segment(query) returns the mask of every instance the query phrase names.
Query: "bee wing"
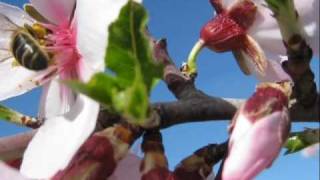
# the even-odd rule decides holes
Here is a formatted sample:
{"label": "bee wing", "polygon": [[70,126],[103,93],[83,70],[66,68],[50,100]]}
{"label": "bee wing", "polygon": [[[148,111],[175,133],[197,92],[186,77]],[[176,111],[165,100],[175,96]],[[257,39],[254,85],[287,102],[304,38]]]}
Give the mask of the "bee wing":
{"label": "bee wing", "polygon": [[1,13],[1,4],[0,7],[0,35],[1,33],[0,40],[0,63],[4,57],[5,60],[7,57],[7,53],[10,49],[10,42],[13,34],[15,30],[17,30],[19,27],[10,20],[6,15],[2,14]]}
{"label": "bee wing", "polygon": [[16,60],[12,57],[4,61],[0,62],[0,101],[13,97],[20,95],[32,89],[42,85],[52,78],[52,76],[55,76],[57,71],[56,71],[55,67],[51,67],[45,70],[41,71],[32,71],[27,69],[22,66],[15,66]]}
{"label": "bee wing", "polygon": [[[0,2],[0,14],[1,14],[8,18],[11,22],[17,26],[22,26],[25,24],[34,24],[36,21],[31,18],[25,11],[17,7],[4,3]],[[2,22],[0,22],[1,26],[2,24]]]}
{"label": "bee wing", "polygon": [[0,49],[0,64],[5,61],[8,60],[12,57],[12,54],[9,50],[5,49]]}
{"label": "bee wing", "polygon": [[[25,24],[32,24],[36,22],[27,14],[21,9],[18,8],[5,3],[0,2],[0,47],[1,51],[8,50],[9,50],[10,43],[12,36],[14,32]],[[0,61],[1,63],[1,59],[5,59],[7,57],[3,56],[3,52],[0,52]]]}

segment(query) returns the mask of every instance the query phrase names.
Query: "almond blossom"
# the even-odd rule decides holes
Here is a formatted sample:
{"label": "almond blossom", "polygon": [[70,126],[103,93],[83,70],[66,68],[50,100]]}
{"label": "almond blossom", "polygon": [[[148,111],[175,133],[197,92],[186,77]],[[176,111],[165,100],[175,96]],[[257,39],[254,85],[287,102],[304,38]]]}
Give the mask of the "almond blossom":
{"label": "almond blossom", "polygon": [[237,179],[242,180],[248,180],[252,179],[265,169],[271,166],[278,155],[284,142],[286,141],[290,130],[290,123],[288,111],[288,99],[291,93],[291,88],[288,82],[285,82],[280,84],[272,83],[263,83],[257,87],[256,91],[238,111],[232,121],[230,128],[231,136],[230,134],[228,153],[223,166],[222,177],[223,180],[233,180]]}
{"label": "almond blossom", "polygon": [[[2,100],[22,94],[38,86],[43,86],[43,92],[40,103],[39,118],[44,118],[45,122],[39,129],[26,150],[21,167],[21,171],[26,177],[33,178],[49,178],[58,171],[66,167],[73,155],[94,129],[99,109],[99,104],[85,96],[74,92],[58,81],[73,80],[88,81],[94,73],[104,70],[104,54],[107,44],[108,33],[107,29],[110,23],[116,19],[122,6],[128,1],[126,0],[115,1],[109,0],[96,0],[92,1],[80,0],[30,0],[31,5],[38,12],[35,14],[28,14],[16,7],[4,3],[0,3],[0,13],[9,19],[12,23],[22,27],[26,24],[31,25],[37,24],[47,29],[47,32],[41,44],[44,50],[52,55],[50,66],[46,69],[41,71],[32,71],[20,66],[14,65],[14,58],[8,58],[0,62],[0,100]],[[4,32],[4,36],[0,37],[0,45],[1,49],[9,49],[9,44],[8,39],[12,35]],[[9,24],[3,24],[2,18],[2,27],[7,27]],[[1,31],[5,32],[5,29],[0,29]],[[7,53],[2,50],[1,53]]]}
{"label": "almond blossom", "polygon": [[[204,25],[201,31],[200,39],[195,45],[188,58],[188,64],[184,66],[184,70],[188,75],[196,73],[197,69],[195,62],[197,54],[205,46],[216,52],[232,51],[242,71],[246,74],[253,74],[261,81],[277,82],[278,81],[289,80],[290,78],[281,68],[280,63],[286,59],[286,49],[283,44],[282,37],[277,23],[271,12],[266,6],[264,0],[210,0],[211,3],[215,10],[216,14],[214,18]],[[317,57],[319,54],[319,17],[315,15],[319,9],[319,2],[315,0],[303,1],[294,0],[296,7],[301,19],[302,25],[306,32],[305,38]]]}

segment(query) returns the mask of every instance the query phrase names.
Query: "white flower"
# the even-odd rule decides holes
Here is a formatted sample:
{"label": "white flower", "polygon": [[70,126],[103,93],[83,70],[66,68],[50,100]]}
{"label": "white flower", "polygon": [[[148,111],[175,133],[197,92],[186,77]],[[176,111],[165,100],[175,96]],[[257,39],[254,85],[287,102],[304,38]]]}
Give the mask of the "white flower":
{"label": "white flower", "polygon": [[[92,132],[94,129],[99,110],[99,104],[83,95],[74,93],[67,87],[58,81],[74,79],[82,81],[88,81],[94,73],[104,70],[104,59],[108,36],[108,25],[117,18],[120,10],[127,0],[117,0],[119,1],[105,0],[30,0],[32,5],[48,22],[37,22],[23,11],[18,8],[0,2],[0,15],[7,17],[15,24],[22,27],[25,23],[31,25],[38,23],[50,31],[45,37],[43,45],[45,50],[53,55],[52,57],[53,63],[48,69],[40,71],[31,71],[21,66],[13,66],[14,58],[8,58],[0,61],[0,100],[2,100],[22,94],[38,86],[43,86],[44,90],[41,101],[39,117],[46,119],[44,125],[40,127],[37,133],[30,143],[25,153],[21,168],[21,173],[30,178],[49,178],[57,172],[67,166],[69,161],[77,150]],[[8,52],[2,49],[9,49],[8,39],[12,35],[8,33],[4,33],[0,40],[0,54],[2,58]],[[3,19],[1,19],[0,26],[5,27]],[[5,32],[4,28],[0,28],[0,31]]]}

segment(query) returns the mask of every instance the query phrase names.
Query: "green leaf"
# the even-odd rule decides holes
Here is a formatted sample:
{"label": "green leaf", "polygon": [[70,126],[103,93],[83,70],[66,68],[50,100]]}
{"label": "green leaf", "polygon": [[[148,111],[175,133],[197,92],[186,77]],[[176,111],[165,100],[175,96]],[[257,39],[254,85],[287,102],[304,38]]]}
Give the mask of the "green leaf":
{"label": "green leaf", "polygon": [[292,133],[290,137],[288,139],[285,145],[285,148],[287,148],[287,151],[285,153],[285,154],[289,154],[297,152],[301,150],[314,144],[319,143],[319,141],[320,129],[306,129],[305,131]]}
{"label": "green leaf", "polygon": [[109,26],[109,33],[108,46],[106,50],[106,56],[107,72],[97,74],[86,84],[79,82],[66,82],[70,87],[94,99],[104,105],[122,114],[130,121],[137,123],[142,123],[149,117],[149,97],[151,90],[154,85],[162,76],[163,67],[154,63],[152,48],[146,33],[146,27],[148,19],[147,12],[141,4],[131,1],[130,1],[122,8],[117,20]]}
{"label": "green leaf", "polygon": [[96,73],[87,84],[79,82],[80,81],[67,81],[66,84],[73,89],[77,90],[77,91],[86,95],[106,106],[109,106],[113,104],[113,94],[115,94],[119,91],[120,87],[117,85],[119,84],[114,77],[107,75],[104,73]]}
{"label": "green leaf", "polygon": [[151,89],[152,85],[157,78],[161,78],[162,74],[162,66],[154,64],[151,46],[145,32],[148,19],[148,16],[143,6],[138,3],[132,2],[134,1],[129,1],[127,5],[121,10],[119,17],[109,28],[109,42],[106,55],[106,61],[107,67],[118,75],[118,78],[122,79],[130,84],[130,82],[132,83],[136,77],[137,73],[141,74],[143,78],[143,82],[147,88],[149,94]]}
{"label": "green leaf", "polygon": [[141,77],[139,81],[138,77],[135,81],[135,82],[131,88],[127,89],[126,93],[127,97],[130,97],[126,108],[126,115],[130,117],[129,119],[136,119],[136,120],[138,124],[142,124],[146,119],[148,115],[149,105],[148,98],[148,94],[146,86],[145,87],[143,83],[141,83]]}

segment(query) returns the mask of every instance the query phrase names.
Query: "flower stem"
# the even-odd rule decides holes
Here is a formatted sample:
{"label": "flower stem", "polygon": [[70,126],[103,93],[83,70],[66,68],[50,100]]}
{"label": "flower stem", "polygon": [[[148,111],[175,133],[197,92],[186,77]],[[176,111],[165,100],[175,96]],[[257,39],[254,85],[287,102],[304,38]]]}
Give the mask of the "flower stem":
{"label": "flower stem", "polygon": [[194,76],[197,74],[197,65],[196,63],[197,57],[199,53],[204,46],[204,42],[201,38],[200,40],[196,42],[196,43],[190,52],[188,58],[187,63],[182,69],[183,73],[184,73],[189,76],[189,77]]}

